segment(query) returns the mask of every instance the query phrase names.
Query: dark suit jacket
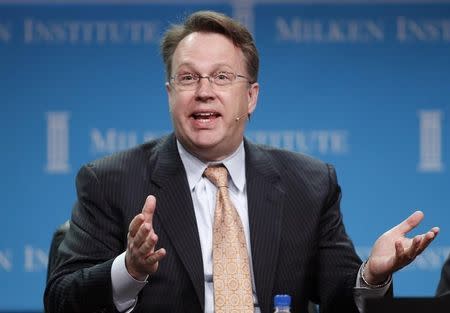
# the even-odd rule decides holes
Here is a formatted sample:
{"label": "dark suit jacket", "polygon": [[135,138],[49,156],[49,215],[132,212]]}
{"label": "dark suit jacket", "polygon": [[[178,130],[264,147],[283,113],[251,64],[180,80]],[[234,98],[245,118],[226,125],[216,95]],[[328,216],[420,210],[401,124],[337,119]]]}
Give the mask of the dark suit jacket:
{"label": "dark suit jacket", "polygon": [[450,253],[443,266],[439,283],[436,293],[436,296],[441,296],[446,295],[450,296]]}
{"label": "dark suit jacket", "polygon": [[65,236],[67,232],[70,227],[70,223],[67,220],[64,224],[60,225],[54,233],[52,237],[48,258],[47,273],[47,282],[49,281],[50,275],[57,266],[59,262],[62,262],[61,256],[59,252],[58,253],[58,248]]}
{"label": "dark suit jacket", "polygon": [[[185,171],[177,150],[174,134],[83,166],[77,176],[78,200],[73,209],[70,229],[59,250],[64,259],[52,274],[45,292],[45,305],[48,312],[73,312],[116,311],[112,300],[111,267],[114,258],[126,249],[128,224],[141,211],[147,195],[156,195],[157,204],[153,225],[159,237],[158,246],[167,249],[167,255],[139,295],[135,312],[202,312],[204,308],[204,275],[200,245],[193,205]],[[292,312],[305,312],[309,299],[320,303],[322,312],[356,312],[352,293],[358,269],[361,263],[345,231],[340,210],[341,193],[334,170],[331,166],[303,155],[253,144],[245,140],[247,190],[251,247],[256,291],[262,313],[272,312],[273,296],[277,294],[290,294],[292,298]]]}

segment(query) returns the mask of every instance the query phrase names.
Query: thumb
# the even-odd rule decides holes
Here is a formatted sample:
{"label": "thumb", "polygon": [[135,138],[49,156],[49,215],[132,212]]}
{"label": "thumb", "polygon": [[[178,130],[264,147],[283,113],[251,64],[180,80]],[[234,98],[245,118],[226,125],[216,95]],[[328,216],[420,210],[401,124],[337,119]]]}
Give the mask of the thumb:
{"label": "thumb", "polygon": [[414,213],[410,215],[410,216],[395,227],[394,230],[398,231],[402,234],[405,234],[409,232],[413,229],[423,220],[424,216],[423,212],[421,211],[415,211]]}

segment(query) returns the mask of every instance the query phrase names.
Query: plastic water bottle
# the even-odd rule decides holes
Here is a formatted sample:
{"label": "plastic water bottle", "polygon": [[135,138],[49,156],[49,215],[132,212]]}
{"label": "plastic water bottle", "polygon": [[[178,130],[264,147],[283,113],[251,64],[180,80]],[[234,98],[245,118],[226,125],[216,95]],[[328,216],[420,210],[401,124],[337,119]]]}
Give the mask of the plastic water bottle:
{"label": "plastic water bottle", "polygon": [[276,295],[274,298],[274,313],[290,313],[291,311],[290,312],[291,297],[288,295]]}

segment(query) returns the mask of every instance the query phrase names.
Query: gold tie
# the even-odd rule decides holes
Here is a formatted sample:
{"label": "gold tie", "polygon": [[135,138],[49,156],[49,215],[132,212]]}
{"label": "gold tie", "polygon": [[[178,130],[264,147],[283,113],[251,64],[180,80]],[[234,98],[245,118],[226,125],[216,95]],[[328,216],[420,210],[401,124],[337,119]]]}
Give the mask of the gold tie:
{"label": "gold tie", "polygon": [[215,313],[254,313],[251,278],[250,273],[248,251],[246,245],[246,240],[241,220],[229,197],[228,190],[228,170],[223,165],[208,167],[203,174],[218,188],[215,212],[213,232],[213,267],[214,301]]}

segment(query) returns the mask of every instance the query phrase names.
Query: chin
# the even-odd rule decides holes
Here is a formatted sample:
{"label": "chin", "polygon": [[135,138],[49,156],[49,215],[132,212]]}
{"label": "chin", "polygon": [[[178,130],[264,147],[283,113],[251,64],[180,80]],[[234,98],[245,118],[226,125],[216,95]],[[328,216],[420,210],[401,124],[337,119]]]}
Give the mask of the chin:
{"label": "chin", "polygon": [[212,149],[218,146],[218,144],[220,141],[206,140],[195,140],[197,141],[192,141],[192,145],[197,148],[200,149]]}
{"label": "chin", "polygon": [[202,130],[200,131],[195,133],[188,137],[190,142],[195,145],[201,147],[212,147],[217,145],[224,140],[224,136],[218,134],[216,130],[210,131],[212,130]]}
{"label": "chin", "polygon": [[220,150],[224,150],[220,143],[222,142],[216,138],[197,138],[194,140],[190,140],[189,142],[191,147],[193,151],[192,152],[201,156],[204,157],[211,154],[215,154],[219,152]]}

